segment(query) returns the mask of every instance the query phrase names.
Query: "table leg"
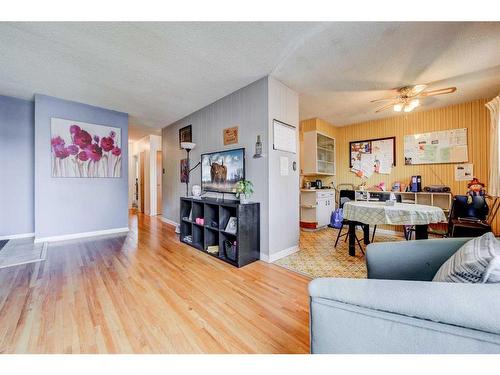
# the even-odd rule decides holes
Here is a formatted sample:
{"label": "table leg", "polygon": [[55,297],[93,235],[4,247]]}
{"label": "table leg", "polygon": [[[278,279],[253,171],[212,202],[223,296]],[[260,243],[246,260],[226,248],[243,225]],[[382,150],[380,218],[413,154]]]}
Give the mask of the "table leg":
{"label": "table leg", "polygon": [[348,234],[349,240],[348,244],[349,254],[351,256],[355,256],[355,223],[351,221],[349,223]]}
{"label": "table leg", "polygon": [[364,240],[364,244],[366,245],[370,244],[369,233],[369,226],[368,224],[364,224],[363,227]]}
{"label": "table leg", "polygon": [[416,225],[415,228],[415,236],[416,240],[428,239],[428,225]]}

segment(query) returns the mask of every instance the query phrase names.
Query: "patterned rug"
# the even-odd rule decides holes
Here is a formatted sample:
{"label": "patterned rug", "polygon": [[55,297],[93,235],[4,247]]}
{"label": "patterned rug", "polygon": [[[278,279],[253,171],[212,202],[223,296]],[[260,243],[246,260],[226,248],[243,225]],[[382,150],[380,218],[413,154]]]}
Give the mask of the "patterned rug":
{"label": "patterned rug", "polygon": [[[301,231],[299,246],[300,250],[292,255],[280,259],[273,263],[298,273],[303,274],[312,278],[325,277],[352,278],[366,278],[367,274],[364,256],[356,244],[356,256],[353,257],[348,255],[348,243],[344,242],[344,238],[339,239],[337,249],[334,246],[338,231],[337,229],[326,228],[315,232],[307,231]],[[378,230],[374,242],[381,242],[400,241],[405,238],[378,232]],[[361,231],[357,231],[357,237],[362,241],[363,235]],[[344,232],[348,228],[344,228]]]}

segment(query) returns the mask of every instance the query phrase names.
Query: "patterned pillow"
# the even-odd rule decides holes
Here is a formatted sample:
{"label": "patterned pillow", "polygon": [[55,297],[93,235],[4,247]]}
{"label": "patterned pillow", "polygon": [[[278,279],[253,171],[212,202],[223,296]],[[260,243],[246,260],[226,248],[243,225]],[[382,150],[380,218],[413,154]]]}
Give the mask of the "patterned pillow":
{"label": "patterned pillow", "polygon": [[464,244],[461,248],[442,265],[434,277],[432,281],[443,282],[482,283],[496,283],[500,282],[500,241],[495,238],[493,234],[490,232],[473,239]]}

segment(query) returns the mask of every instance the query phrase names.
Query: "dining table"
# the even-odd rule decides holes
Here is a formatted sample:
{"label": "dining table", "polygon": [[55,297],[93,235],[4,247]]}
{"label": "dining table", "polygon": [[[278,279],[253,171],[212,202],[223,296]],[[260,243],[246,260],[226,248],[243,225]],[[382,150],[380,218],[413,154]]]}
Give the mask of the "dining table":
{"label": "dining table", "polygon": [[343,210],[343,218],[349,221],[349,255],[355,256],[355,230],[357,225],[363,224],[363,236],[365,245],[370,244],[369,235],[369,225],[406,225],[415,226],[415,240],[428,239],[428,224],[444,222],[447,220],[443,210],[439,207],[427,205],[408,203],[389,203],[378,201],[350,201],[344,203]]}

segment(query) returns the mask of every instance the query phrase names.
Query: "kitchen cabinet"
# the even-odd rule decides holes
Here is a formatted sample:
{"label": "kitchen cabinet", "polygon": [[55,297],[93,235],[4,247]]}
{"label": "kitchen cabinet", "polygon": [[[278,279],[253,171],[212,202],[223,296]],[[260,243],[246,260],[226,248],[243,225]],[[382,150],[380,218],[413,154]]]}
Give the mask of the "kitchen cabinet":
{"label": "kitchen cabinet", "polygon": [[335,139],[325,135],[315,130],[313,131],[304,132],[302,148],[303,156],[302,175],[335,175]]}
{"label": "kitchen cabinet", "polygon": [[331,214],[335,208],[334,190],[330,189],[301,189],[300,227],[307,229],[318,229],[327,226],[330,222]]}

